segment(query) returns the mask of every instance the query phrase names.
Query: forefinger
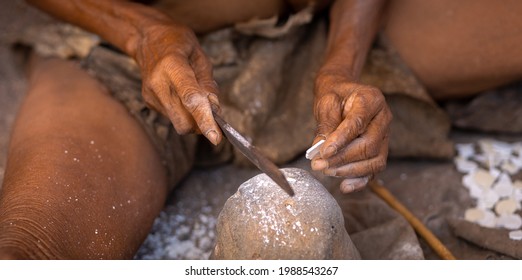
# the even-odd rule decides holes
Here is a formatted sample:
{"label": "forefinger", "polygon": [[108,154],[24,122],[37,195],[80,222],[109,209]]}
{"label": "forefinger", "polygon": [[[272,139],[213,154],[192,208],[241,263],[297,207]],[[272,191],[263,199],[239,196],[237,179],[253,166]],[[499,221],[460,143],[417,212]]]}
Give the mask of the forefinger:
{"label": "forefinger", "polygon": [[170,80],[172,81],[174,90],[175,90],[184,106],[191,114],[196,122],[199,129],[212,143],[217,144],[221,138],[220,135],[219,129],[213,117],[210,102],[208,97],[209,93],[203,88],[198,83],[193,69],[186,59],[178,59],[177,64],[171,70],[167,72]]}

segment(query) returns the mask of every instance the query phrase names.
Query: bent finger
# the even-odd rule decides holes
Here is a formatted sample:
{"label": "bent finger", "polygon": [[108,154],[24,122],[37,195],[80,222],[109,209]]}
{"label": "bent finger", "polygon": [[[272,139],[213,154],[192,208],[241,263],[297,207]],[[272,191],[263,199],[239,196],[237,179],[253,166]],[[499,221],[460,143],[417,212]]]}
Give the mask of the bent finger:
{"label": "bent finger", "polygon": [[190,113],[194,119],[200,131],[216,146],[222,138],[220,130],[213,117],[210,101],[208,97],[209,93],[199,85],[196,78],[193,70],[186,60],[178,60],[178,64],[174,71],[169,72],[168,76],[171,80],[173,86],[183,105]]}
{"label": "bent finger", "polygon": [[333,168],[348,164],[350,163],[368,159],[375,157],[381,152],[381,147],[388,144],[386,140],[389,132],[389,125],[391,120],[391,116],[387,111],[383,111],[377,115],[368,126],[367,130],[360,136],[355,139],[343,149],[334,155],[326,159],[317,159],[317,162],[312,166],[323,166],[323,168]]}
{"label": "bent finger", "polygon": [[388,151],[388,136],[385,139],[385,145],[382,145],[379,155],[373,158],[350,163],[339,167],[326,169],[322,172],[326,175],[331,176],[351,178],[355,178],[368,176],[373,175],[385,169]]}
{"label": "bent finger", "polygon": [[365,177],[349,179],[346,179],[341,182],[340,187],[341,192],[345,194],[356,192],[364,188],[368,183],[370,179],[370,176],[365,176]]}
{"label": "bent finger", "polygon": [[147,96],[146,102],[153,107],[153,108],[169,118],[175,129],[178,134],[186,134],[194,132],[196,125],[192,117],[183,107],[178,97],[171,94],[171,90],[167,82],[161,81],[157,82],[146,83],[142,90],[143,97]]}
{"label": "bent finger", "polygon": [[377,94],[366,91],[364,92],[354,92],[348,99],[344,105],[343,112],[344,119],[337,128],[336,130],[331,133],[321,150],[321,155],[324,159],[330,157],[337,153],[341,148],[347,146],[352,141],[366,131],[368,125],[376,115],[383,108],[383,100],[375,99]]}

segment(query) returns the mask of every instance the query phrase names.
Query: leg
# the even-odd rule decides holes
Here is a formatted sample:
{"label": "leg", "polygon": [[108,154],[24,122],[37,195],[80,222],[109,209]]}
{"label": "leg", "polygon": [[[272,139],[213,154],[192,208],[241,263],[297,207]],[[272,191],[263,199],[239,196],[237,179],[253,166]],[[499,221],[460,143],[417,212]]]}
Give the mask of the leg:
{"label": "leg", "polygon": [[404,60],[427,87],[436,99],[445,99],[468,96],[521,79],[522,75],[522,58],[519,47],[522,43],[522,17],[518,14],[522,7],[522,2],[514,0],[502,1],[501,5],[488,0],[456,1],[446,0],[434,1],[395,0],[389,3],[385,33]]}
{"label": "leg", "polygon": [[121,258],[131,258],[148,233],[154,219],[163,206],[167,194],[166,175],[158,155],[142,129],[119,103],[111,98],[104,87],[71,62],[55,59],[46,60],[37,59],[31,71],[29,92],[18,116],[11,139],[5,177],[0,198],[0,258],[102,259]]}
{"label": "leg", "polygon": [[[254,19],[266,19],[278,15],[282,15],[294,10],[299,10],[308,7],[310,0],[251,0],[247,1],[241,0],[200,0],[196,1],[176,0],[165,1],[161,0],[155,1],[152,5],[170,16],[178,22],[185,24],[191,28],[197,33],[204,33],[233,25],[239,22],[245,22]],[[324,9],[331,1],[314,1],[316,10]]]}

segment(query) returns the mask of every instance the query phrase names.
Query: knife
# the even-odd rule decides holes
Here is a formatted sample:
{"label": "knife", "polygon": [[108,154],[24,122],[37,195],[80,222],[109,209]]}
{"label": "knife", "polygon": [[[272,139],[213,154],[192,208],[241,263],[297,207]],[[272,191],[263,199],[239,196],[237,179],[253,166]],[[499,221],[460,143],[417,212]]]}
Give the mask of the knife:
{"label": "knife", "polygon": [[283,189],[287,193],[291,196],[295,194],[293,190],[285,177],[275,164],[267,158],[254,146],[220,116],[221,115],[212,108],[212,111],[214,118],[229,141],[235,147],[263,172],[267,175]]}

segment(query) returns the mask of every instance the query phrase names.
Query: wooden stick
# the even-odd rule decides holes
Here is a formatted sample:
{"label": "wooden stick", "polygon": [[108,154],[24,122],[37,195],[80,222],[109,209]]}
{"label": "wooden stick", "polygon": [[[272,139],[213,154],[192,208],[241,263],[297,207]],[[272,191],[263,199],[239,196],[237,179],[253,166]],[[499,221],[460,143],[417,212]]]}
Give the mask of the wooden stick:
{"label": "wooden stick", "polygon": [[394,209],[400,213],[411,225],[415,230],[443,260],[455,260],[456,258],[432,232],[417,218],[400,202],[383,186],[374,180],[368,184],[370,189],[374,192],[380,197]]}

